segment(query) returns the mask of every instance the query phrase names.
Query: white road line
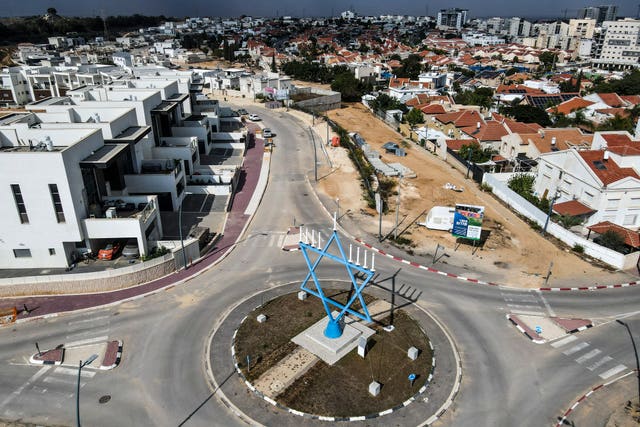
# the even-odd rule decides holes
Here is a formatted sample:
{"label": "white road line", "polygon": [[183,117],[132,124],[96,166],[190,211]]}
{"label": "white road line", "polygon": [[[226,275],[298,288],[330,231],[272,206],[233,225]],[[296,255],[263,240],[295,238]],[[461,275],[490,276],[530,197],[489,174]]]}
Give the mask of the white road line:
{"label": "white road line", "polygon": [[111,316],[105,315],[107,316],[100,316],[98,317],[85,319],[81,320],[71,321],[66,324],[70,325],[74,325],[84,323],[94,322],[100,320],[109,318]]}
{"label": "white road line", "polygon": [[50,368],[50,366],[44,366],[21,386],[13,392],[6,398],[0,403],[0,411],[9,403],[14,399],[19,396],[22,391],[29,385],[35,381],[47,372]]}
{"label": "white road line", "polygon": [[557,316],[556,315],[554,311],[540,290],[536,290],[536,292],[540,299],[543,303],[548,312],[549,316],[553,317]]}
{"label": "white road line", "polygon": [[81,332],[72,333],[66,336],[65,339],[68,340],[76,340],[80,338],[85,337],[88,335],[101,335],[108,334],[109,332],[109,328],[105,328],[101,329],[97,329],[99,330],[91,329],[85,330]]}
{"label": "white road line", "polygon": [[542,307],[536,304],[507,304],[509,307],[514,308],[529,309],[529,310],[533,309],[534,310],[538,310],[542,312]]}
{"label": "white road line", "polygon": [[573,335],[569,335],[571,336],[566,337],[551,344],[552,347],[557,348],[561,347],[569,343],[577,340],[577,337]]}
{"label": "white road line", "polygon": [[592,371],[605,364],[612,360],[613,360],[610,356],[606,356],[604,357],[595,363],[587,367],[590,371]]}
{"label": "white road line", "polygon": [[540,311],[536,311],[518,310],[512,310],[510,311],[514,314],[528,315],[532,316],[536,316],[540,317],[544,316],[544,312]]}
{"label": "white road line", "polygon": [[507,302],[513,301],[518,302],[533,302],[537,303],[537,301],[535,297],[531,295],[525,295],[516,297],[510,296],[505,296],[503,295],[504,300]]}
{"label": "white road line", "polygon": [[596,356],[603,352],[599,349],[595,349],[591,351],[576,359],[575,360],[576,362],[581,364],[586,361]]}
{"label": "white road line", "polygon": [[278,243],[278,247],[282,247],[284,246],[284,242],[286,238],[286,235],[283,235],[279,238]]}
{"label": "white road line", "polygon": [[[73,376],[77,376],[79,370],[75,369],[68,368],[62,367],[57,367],[54,371],[54,373],[59,374],[69,375]],[[92,378],[96,375],[96,371],[90,371],[82,370],[81,372],[81,376],[84,377]]]}
{"label": "white road line", "polygon": [[570,355],[579,351],[589,346],[589,344],[585,342],[582,342],[563,352],[563,354],[568,355]]}
{"label": "white road line", "polygon": [[624,365],[620,364],[620,365],[606,371],[599,375],[602,379],[607,379],[612,376],[627,369],[628,368]]}
{"label": "white road line", "polygon": [[[70,377],[61,377],[49,376],[45,378],[44,377],[43,382],[50,384],[54,384],[57,383],[59,384],[76,385],[78,380]],[[81,387],[85,385],[87,383],[82,381],[80,383]]]}
{"label": "white road line", "polygon": [[83,345],[97,342],[106,341],[108,340],[108,335],[104,335],[106,336],[102,336],[76,341],[65,343],[65,347],[70,347],[79,346]]}
{"label": "white road line", "polygon": [[268,246],[271,247],[277,247],[278,245],[279,236],[275,235],[271,235],[269,238]]}

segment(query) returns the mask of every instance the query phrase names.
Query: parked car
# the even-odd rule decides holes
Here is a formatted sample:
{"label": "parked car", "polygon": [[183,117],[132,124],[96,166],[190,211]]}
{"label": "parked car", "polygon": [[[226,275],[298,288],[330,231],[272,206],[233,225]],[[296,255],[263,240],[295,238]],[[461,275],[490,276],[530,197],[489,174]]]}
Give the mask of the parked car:
{"label": "parked car", "polygon": [[269,128],[264,128],[262,132],[263,138],[271,138],[274,136]]}
{"label": "parked car", "polygon": [[128,240],[122,251],[122,256],[126,258],[136,258],[140,257],[140,252],[138,246],[138,244],[136,240]]}
{"label": "parked car", "polygon": [[239,115],[247,115],[248,113],[246,109],[242,108],[240,109],[238,109],[237,112]]}
{"label": "parked car", "polygon": [[255,121],[260,121],[261,119],[258,115],[254,114],[250,114],[248,117],[250,120]]}
{"label": "parked car", "polygon": [[398,144],[394,142],[387,142],[381,147],[387,152],[395,153],[395,151],[399,148],[400,148]]}
{"label": "parked car", "polygon": [[118,242],[114,242],[108,244],[103,248],[99,250],[98,259],[103,260],[111,260],[115,258],[119,253],[123,246]]}

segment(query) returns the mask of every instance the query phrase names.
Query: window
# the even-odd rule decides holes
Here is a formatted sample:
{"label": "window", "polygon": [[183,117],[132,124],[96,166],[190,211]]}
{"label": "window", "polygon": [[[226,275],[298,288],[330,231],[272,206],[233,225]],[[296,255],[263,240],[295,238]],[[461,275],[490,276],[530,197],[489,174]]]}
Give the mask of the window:
{"label": "window", "polygon": [[50,248],[48,249],[49,253],[50,256],[54,256],[56,253],[55,248]]}
{"label": "window", "polygon": [[65,223],[65,218],[60,197],[57,186],[56,184],[49,184],[49,188],[52,199],[54,210],[58,223]]}
{"label": "window", "polygon": [[609,209],[613,208],[617,208],[619,204],[620,200],[621,199],[608,199],[606,208]]}
{"label": "window", "polygon": [[26,210],[26,206],[25,206],[20,187],[18,184],[11,184],[11,187],[16,205],[20,219],[21,223],[25,224],[29,223],[29,219]]}
{"label": "window", "polygon": [[623,225],[626,226],[631,226],[635,225],[637,219],[637,215],[635,214],[627,214],[629,215],[625,215],[624,218]]}
{"label": "window", "polygon": [[14,249],[13,251],[15,259],[16,258],[31,257],[31,253],[30,249]]}

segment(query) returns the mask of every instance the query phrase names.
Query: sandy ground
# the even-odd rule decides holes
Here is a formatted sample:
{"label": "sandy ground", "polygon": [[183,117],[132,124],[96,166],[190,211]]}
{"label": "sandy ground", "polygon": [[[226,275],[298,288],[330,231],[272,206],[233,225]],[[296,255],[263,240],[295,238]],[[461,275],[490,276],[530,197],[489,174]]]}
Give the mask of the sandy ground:
{"label": "sandy ground", "polygon": [[[443,264],[464,268],[466,276],[514,286],[535,288],[545,285],[545,278],[551,265],[551,275],[547,286],[576,286],[617,283],[635,279],[633,271],[615,273],[580,258],[568,249],[561,249],[534,230],[490,194],[480,191],[478,185],[438,157],[411,143],[406,144],[407,157],[399,157],[384,152],[380,145],[388,141],[403,142],[402,136],[372,115],[360,104],[352,104],[347,107],[329,112],[328,116],[350,132],[358,132],[375,149],[380,152],[384,162],[399,162],[416,172],[417,178],[402,180],[400,194],[399,234],[412,242],[403,248],[416,256],[423,256],[422,263],[430,265],[436,245],[441,245],[438,254],[446,253],[433,267],[448,270]],[[319,171],[318,191],[335,200],[339,198],[340,214],[348,216],[361,231],[372,237],[377,236],[378,230],[377,214],[366,206],[358,175],[344,148],[325,147],[334,167]],[[426,214],[434,206],[453,206],[458,203],[486,206],[483,228],[491,232],[484,246],[476,249],[469,245],[457,245],[449,232],[426,229],[416,223],[425,221]],[[383,216],[382,226],[383,235],[392,233],[395,223],[396,196],[392,196],[389,201],[389,212]],[[316,118],[314,130],[326,142],[326,122]],[[290,113],[311,126],[311,116],[291,109]],[[443,188],[446,182],[465,189],[462,193]],[[233,99],[234,103],[252,103],[247,100]],[[354,234],[358,234],[357,230],[349,230]]]}

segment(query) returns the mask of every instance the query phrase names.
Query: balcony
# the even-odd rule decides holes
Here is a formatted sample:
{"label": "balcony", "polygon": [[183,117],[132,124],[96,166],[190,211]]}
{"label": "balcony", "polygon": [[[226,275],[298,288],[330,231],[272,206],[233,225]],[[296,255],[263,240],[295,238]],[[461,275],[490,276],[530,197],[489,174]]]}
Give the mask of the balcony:
{"label": "balcony", "polygon": [[107,239],[130,238],[138,236],[144,236],[145,231],[148,229],[155,218],[159,218],[159,214],[157,200],[157,196],[127,196],[129,197],[111,198],[104,198],[102,205],[93,205],[91,208],[90,218],[83,219],[87,233],[87,237],[91,239]]}
{"label": "balcony", "polygon": [[177,177],[180,173],[182,169],[182,163],[177,159],[163,159],[161,160],[146,160],[142,161],[141,166],[141,174],[173,174]]}

